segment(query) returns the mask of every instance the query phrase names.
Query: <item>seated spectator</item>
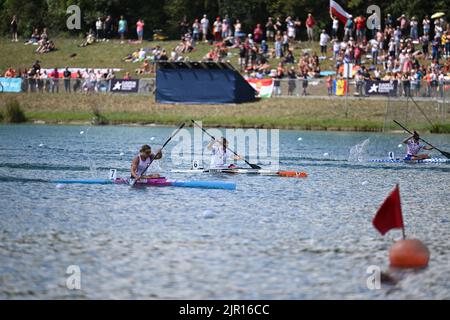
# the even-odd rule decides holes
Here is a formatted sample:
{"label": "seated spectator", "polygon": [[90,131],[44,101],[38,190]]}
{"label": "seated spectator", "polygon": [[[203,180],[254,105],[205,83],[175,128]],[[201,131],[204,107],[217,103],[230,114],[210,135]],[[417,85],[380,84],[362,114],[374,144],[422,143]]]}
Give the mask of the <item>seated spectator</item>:
{"label": "seated spectator", "polygon": [[16,77],[16,73],[14,69],[10,67],[6,70],[6,71],[4,75],[5,78],[14,78]]}
{"label": "seated spectator", "polygon": [[150,64],[148,60],[145,60],[143,64],[142,68],[140,68],[136,70],[136,74],[140,75],[149,74],[151,73],[151,68]]}
{"label": "seated spectator", "polygon": [[95,43],[96,42],[96,38],[93,30],[91,28],[87,34],[86,33],[85,41],[79,46],[82,47],[86,47]]}
{"label": "seated spectator", "polygon": [[35,28],[30,38],[26,43],[25,41],[25,45],[38,45],[39,42],[41,38],[39,34],[39,30]]}

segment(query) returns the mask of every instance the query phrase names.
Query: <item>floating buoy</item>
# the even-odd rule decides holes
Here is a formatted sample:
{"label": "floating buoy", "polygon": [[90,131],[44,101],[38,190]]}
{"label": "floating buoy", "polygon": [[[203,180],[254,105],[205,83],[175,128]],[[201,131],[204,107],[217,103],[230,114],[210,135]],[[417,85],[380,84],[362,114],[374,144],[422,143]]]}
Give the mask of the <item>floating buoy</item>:
{"label": "floating buoy", "polygon": [[298,141],[302,141],[302,138],[300,137],[299,136]]}
{"label": "floating buoy", "polygon": [[329,153],[324,153],[323,156],[325,157],[329,156]]}
{"label": "floating buoy", "polygon": [[62,184],[57,184],[56,187],[56,189],[63,189],[65,186]]}
{"label": "floating buoy", "polygon": [[215,218],[215,214],[211,211],[209,210],[205,210],[203,213],[203,217],[206,219],[211,219]]}
{"label": "floating buoy", "polygon": [[84,131],[80,131],[80,135],[83,135],[84,133]]}
{"label": "floating buoy", "polygon": [[422,268],[427,266],[429,262],[430,254],[428,249],[420,240],[416,239],[408,239],[404,240],[400,240],[393,244],[389,251],[389,255],[390,265],[397,268]]}
{"label": "floating buoy", "polygon": [[122,152],[121,151],[120,156],[124,156],[124,153]]}
{"label": "floating buoy", "polygon": [[44,144],[41,143],[40,145],[39,143],[39,147],[44,147]]}
{"label": "floating buoy", "polygon": [[153,141],[155,140],[155,137],[151,137],[150,140]]}
{"label": "floating buoy", "polygon": [[404,145],[400,144],[399,143],[398,148],[402,148],[403,146]]}
{"label": "floating buoy", "polygon": [[368,181],[364,181],[360,184],[362,185],[363,185],[363,186],[368,184]]}

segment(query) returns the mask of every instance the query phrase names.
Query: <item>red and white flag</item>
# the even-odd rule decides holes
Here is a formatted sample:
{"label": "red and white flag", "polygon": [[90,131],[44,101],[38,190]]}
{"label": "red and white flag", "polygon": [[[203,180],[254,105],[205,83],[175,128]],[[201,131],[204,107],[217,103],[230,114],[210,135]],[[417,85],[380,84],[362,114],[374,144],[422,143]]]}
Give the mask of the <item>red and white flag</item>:
{"label": "red and white flag", "polygon": [[377,212],[373,220],[373,224],[376,229],[383,235],[390,230],[397,228],[402,229],[404,228],[400,198],[399,186],[397,185],[394,189],[386,199]]}
{"label": "red and white flag", "polygon": [[350,14],[345,11],[338,3],[332,0],[330,0],[330,10],[332,15],[336,17],[344,24],[346,24],[348,19],[350,19]]}

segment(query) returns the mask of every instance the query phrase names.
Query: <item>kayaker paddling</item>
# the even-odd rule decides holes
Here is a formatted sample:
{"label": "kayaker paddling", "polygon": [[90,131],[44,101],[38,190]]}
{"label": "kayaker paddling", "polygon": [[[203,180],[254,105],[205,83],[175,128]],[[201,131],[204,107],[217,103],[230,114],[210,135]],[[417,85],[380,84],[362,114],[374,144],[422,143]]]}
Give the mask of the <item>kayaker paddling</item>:
{"label": "kayaker paddling", "polygon": [[155,174],[143,175],[151,162],[161,159],[163,154],[159,151],[155,154],[153,154],[150,145],[143,145],[140,150],[140,154],[133,159],[131,166],[131,178],[136,180],[145,179],[153,179],[161,177],[159,174]]}
{"label": "kayaker paddling", "polygon": [[228,142],[225,137],[221,137],[221,138],[217,140],[213,138],[206,148],[211,151],[211,156],[210,169],[231,168],[235,167],[234,163],[227,167],[227,160],[242,160],[242,157],[238,155],[228,153]]}
{"label": "kayaker paddling", "polygon": [[420,154],[421,149],[422,150],[432,150],[433,148],[420,143],[420,138],[419,134],[415,131],[414,131],[412,136],[409,137],[402,142],[407,145],[407,152],[406,156],[403,160],[419,160],[428,159],[430,158],[428,154]]}

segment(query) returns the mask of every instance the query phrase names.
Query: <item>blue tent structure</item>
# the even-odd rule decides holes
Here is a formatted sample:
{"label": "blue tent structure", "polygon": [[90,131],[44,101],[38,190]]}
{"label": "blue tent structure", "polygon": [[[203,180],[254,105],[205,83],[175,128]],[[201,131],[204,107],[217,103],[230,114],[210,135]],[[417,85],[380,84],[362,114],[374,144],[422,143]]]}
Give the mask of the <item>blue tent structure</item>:
{"label": "blue tent structure", "polygon": [[157,103],[176,104],[234,104],[255,101],[256,92],[240,74],[228,63],[196,62],[159,62],[156,75],[156,99]]}

